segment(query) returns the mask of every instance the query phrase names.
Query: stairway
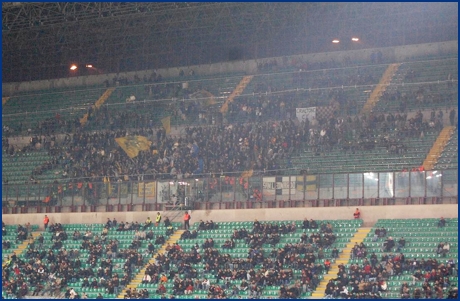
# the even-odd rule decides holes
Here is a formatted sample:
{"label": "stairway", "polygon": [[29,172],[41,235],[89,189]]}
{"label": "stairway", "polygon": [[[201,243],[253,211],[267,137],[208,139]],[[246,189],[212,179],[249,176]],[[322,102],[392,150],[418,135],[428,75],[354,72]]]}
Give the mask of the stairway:
{"label": "stairway", "polygon": [[[13,250],[12,249],[10,254],[16,253],[15,254],[18,256],[24,252],[27,248],[30,242],[29,238],[25,240],[19,245],[18,245],[16,249]],[[43,232],[32,232],[33,240],[34,240]],[[3,267],[6,263],[6,260],[4,259],[3,258],[2,265]]]}
{"label": "stairway", "polygon": [[455,130],[455,126],[447,126],[443,128],[443,129],[440,133],[429,152],[426,157],[423,163],[424,170],[432,170],[437,162],[443,151]]}
{"label": "stairway", "polygon": [[390,64],[382,76],[378,84],[372,92],[363,107],[361,111],[361,115],[362,114],[370,113],[379,100],[379,98],[386,89],[388,85],[389,85],[391,81],[393,76],[399,68],[400,64]]}
{"label": "stairway", "polygon": [[345,249],[343,249],[339,256],[333,264],[331,264],[331,267],[328,273],[324,277],[316,289],[312,294],[311,299],[316,299],[324,297],[327,283],[332,279],[337,278],[337,274],[339,271],[339,267],[338,269],[339,264],[347,264],[351,256],[351,251],[355,243],[361,243],[371,230],[371,227],[360,227],[347,245]]}
{"label": "stairway", "polygon": [[229,103],[233,102],[235,97],[239,96],[244,90],[251,81],[253,78],[252,74],[251,76],[244,76],[243,78],[226,100],[224,104],[222,106],[220,110],[221,113],[226,114],[228,110],[228,107]]}
{"label": "stairway", "polygon": [[138,273],[118,296],[117,298],[119,299],[123,299],[127,289],[133,288],[137,288],[138,286],[142,281],[142,279],[145,274],[146,269],[149,264],[151,264],[155,262],[155,257],[160,254],[164,254],[166,252],[166,248],[168,244],[171,245],[175,244],[180,238],[182,234],[185,230],[176,230],[161,247],[150,259],[148,262]]}
{"label": "stairway", "polygon": [[[116,88],[108,88],[95,103],[93,107],[93,109],[97,110],[98,109],[102,106],[104,102],[108,99],[115,89]],[[86,124],[88,117],[88,113],[84,113],[86,114],[80,119],[81,126],[82,125]]]}

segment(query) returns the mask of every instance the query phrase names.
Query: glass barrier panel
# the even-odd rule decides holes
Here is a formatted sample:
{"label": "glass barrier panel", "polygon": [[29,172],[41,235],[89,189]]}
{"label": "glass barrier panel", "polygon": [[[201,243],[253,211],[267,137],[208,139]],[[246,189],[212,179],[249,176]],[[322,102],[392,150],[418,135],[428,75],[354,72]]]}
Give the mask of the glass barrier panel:
{"label": "glass barrier panel", "polygon": [[41,188],[39,184],[32,184],[28,185],[28,199],[27,197],[28,202],[28,206],[36,206],[40,203],[42,202],[41,196],[40,193],[40,188]]}
{"label": "glass barrier panel", "polygon": [[306,175],[305,178],[305,188],[304,186],[305,192],[305,199],[308,200],[317,200],[319,197],[319,176],[315,175]]}
{"label": "glass barrier panel", "polygon": [[390,198],[394,197],[393,177],[393,173],[391,172],[382,172],[384,173],[379,173],[379,179],[378,177],[379,187],[379,198]]}
{"label": "glass barrier panel", "polygon": [[427,171],[426,174],[426,197],[440,197],[441,195],[442,183],[442,172],[438,171]]}
{"label": "glass barrier panel", "polygon": [[182,179],[177,181],[177,195],[179,204],[183,206],[190,203],[190,199],[193,193],[194,193],[194,189],[193,188],[195,184],[195,180],[193,179]]}
{"label": "glass barrier panel", "polygon": [[88,205],[95,204],[99,203],[99,197],[101,186],[102,185],[98,182],[88,182],[85,189],[84,194],[85,197],[81,199],[81,203],[78,203],[74,202],[74,205]]}
{"label": "glass barrier panel", "polygon": [[237,177],[235,183],[236,187],[235,194],[235,200],[238,201],[245,201],[249,200],[250,195],[249,194],[249,178],[245,177]]}
{"label": "glass barrier panel", "polygon": [[414,171],[410,173],[410,196],[413,197],[424,197],[425,195],[425,183],[426,179],[425,172],[423,171]]}
{"label": "glass barrier panel", "polygon": [[334,174],[333,177],[333,198],[336,199],[346,199],[347,197],[348,183],[347,174]]}
{"label": "glass barrier panel", "polygon": [[[133,182],[131,187],[133,191],[132,198],[132,204],[135,205],[146,204],[154,204],[157,197],[156,188],[157,190],[157,183],[154,181],[144,181],[140,182]],[[131,204],[131,199],[121,203],[127,204]]]}
{"label": "glass barrier panel", "polygon": [[323,174],[319,176],[320,197],[318,198],[323,199],[332,199],[333,197],[333,191],[332,187],[333,183],[333,175],[331,174]]}
{"label": "glass barrier panel", "polygon": [[235,177],[225,176],[220,178],[221,187],[222,201],[226,202],[233,201],[235,198],[235,192],[234,194],[235,186]]}
{"label": "glass barrier panel", "polygon": [[89,206],[94,205],[98,206],[101,205],[106,205],[107,203],[107,198],[109,193],[111,193],[112,187],[112,186],[107,183],[99,182],[94,182],[93,185],[93,194],[91,198],[89,198],[85,205]]}
{"label": "glass barrier panel", "polygon": [[443,176],[439,176],[442,180],[442,196],[445,197],[458,196],[458,170],[446,170],[439,173]]}
{"label": "glass barrier panel", "polygon": [[305,181],[306,177],[304,176],[291,176],[290,179],[291,184],[290,195],[291,200],[304,200],[305,194]]}
{"label": "glass barrier panel", "polygon": [[263,177],[258,176],[255,176],[248,178],[248,190],[249,200],[254,201],[260,202],[262,201],[266,201],[266,200],[263,194],[264,189],[263,188]]}
{"label": "glass barrier panel", "polygon": [[373,198],[377,198],[379,197],[378,184],[379,184],[378,173],[368,172],[363,174],[364,178],[364,198],[370,199]]}
{"label": "glass barrier panel", "polygon": [[[162,204],[166,204],[173,205],[174,200],[172,200],[173,194],[175,195],[176,194],[171,191],[171,186],[173,186],[174,182],[164,181],[157,181],[156,184],[156,190],[157,200],[156,198],[157,203]],[[140,195],[143,198],[145,194],[142,186]]]}
{"label": "glass barrier panel", "polygon": [[349,183],[348,198],[353,199],[358,199],[363,198],[363,174],[361,173],[355,174],[357,173],[353,173],[348,175],[349,179],[348,181]]}
{"label": "glass barrier panel", "polygon": [[278,199],[281,200],[283,199],[281,186],[282,188],[282,177],[263,177],[262,179],[263,193],[263,199],[266,201],[273,201]]}
{"label": "glass barrier panel", "polygon": [[395,182],[394,180],[395,186],[395,196],[398,198],[404,198],[409,197],[410,190],[409,179],[409,172],[395,172]]}

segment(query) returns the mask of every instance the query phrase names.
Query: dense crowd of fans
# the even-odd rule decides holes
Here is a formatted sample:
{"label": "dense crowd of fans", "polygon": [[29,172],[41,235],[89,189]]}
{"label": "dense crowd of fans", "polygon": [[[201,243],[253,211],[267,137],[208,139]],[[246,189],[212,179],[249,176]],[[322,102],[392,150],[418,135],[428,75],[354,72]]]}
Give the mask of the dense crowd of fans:
{"label": "dense crowd of fans", "polygon": [[[276,170],[288,167],[281,163],[304,148],[309,148],[319,155],[339,149],[344,152],[369,151],[377,147],[386,147],[389,153],[400,155],[406,153],[409,146],[404,141],[408,138],[423,138],[426,131],[439,130],[443,127],[439,120],[435,123],[423,118],[423,114],[419,111],[413,119],[401,114],[375,114],[343,118],[334,118],[301,122],[295,120],[272,121],[231,125],[186,127],[182,137],[166,135],[164,128],[147,128],[129,131],[125,130],[94,132],[79,132],[72,136],[67,135],[61,143],[50,137],[43,139],[37,136],[32,137],[28,151],[37,143],[44,144],[52,159],[39,166],[32,172],[30,181],[36,183],[39,176],[47,171],[53,170],[59,173],[63,181],[71,178],[78,181],[101,182],[107,175],[112,183],[129,180],[168,179],[196,178],[204,174],[220,175],[227,173],[240,173],[246,170],[251,170],[276,174]],[[137,157],[132,159],[128,157],[116,142],[115,138],[136,135],[144,136],[153,142],[148,151],[141,151]],[[9,149],[13,146],[3,146]],[[414,168],[408,165],[407,169]]]}
{"label": "dense crowd of fans", "polygon": [[[35,296],[60,296],[61,291],[66,290],[64,297],[72,299],[84,299],[88,297],[81,292],[85,290],[101,288],[108,294],[119,294],[122,288],[129,284],[134,274],[134,269],[144,267],[147,258],[150,258],[156,249],[153,244],[159,239],[163,244],[166,238],[160,233],[154,233],[152,224],[148,225],[135,222],[129,223],[119,223],[115,220],[108,220],[101,233],[94,233],[90,230],[86,230],[84,234],[77,230],[72,234],[66,232],[63,226],[58,223],[48,225],[48,230],[51,234],[51,241],[46,243],[43,234],[30,241],[24,254],[24,258],[20,258],[14,254],[8,258],[2,270],[2,287],[8,296],[20,298],[28,294]],[[131,245],[127,248],[121,248],[118,239],[107,239],[108,231],[127,231],[134,232]],[[66,241],[82,243],[79,248],[66,249]],[[26,227],[18,226],[18,239],[23,240],[22,232],[26,231]],[[72,286],[78,282],[82,283],[80,288]],[[147,248],[141,246],[143,242],[148,242]],[[87,253],[88,257],[82,257],[81,253]],[[122,258],[122,264],[118,260]]]}
{"label": "dense crowd of fans", "polygon": [[[278,298],[296,299],[305,293],[315,291],[321,280],[320,276],[329,270],[333,259],[340,255],[334,244],[335,238],[334,229],[330,223],[318,223],[312,219],[305,219],[300,227],[293,223],[275,223],[254,221],[252,229],[242,228],[234,230],[221,247],[230,250],[236,247],[247,247],[248,251],[246,258],[235,258],[222,252],[211,237],[205,238],[201,245],[197,242],[186,252],[178,243],[166,245],[166,252],[155,256],[155,261],[147,264],[141,283],[154,285],[156,294],[163,298],[170,297],[206,292],[209,298],[239,298],[242,291],[250,298],[260,298],[267,287],[279,287]],[[68,234],[60,223],[49,224],[47,231],[51,233],[51,242],[46,242],[43,234],[30,241],[23,258],[12,254],[7,260],[2,270],[2,286],[7,295],[20,298],[26,295],[41,296],[63,296],[70,299],[87,299],[86,290],[103,288],[106,294],[119,294],[122,288],[129,284],[136,268],[142,267],[155,252],[154,244],[165,244],[165,237],[160,233],[156,233],[153,221],[148,218],[145,223],[133,222],[127,223],[109,219],[100,233],[94,233],[89,229]],[[433,258],[410,258],[403,254],[407,243],[402,236],[396,243],[386,229],[381,227],[375,229],[373,241],[381,244],[383,254],[379,257],[373,252],[368,252],[366,242],[356,243],[351,252],[351,260],[360,259],[359,263],[353,262],[348,266],[338,265],[337,277],[326,283],[325,298],[362,299],[380,299],[390,293],[388,281],[394,276],[411,275],[413,280],[402,284],[397,297],[402,299],[419,298],[442,298],[455,296],[456,292],[448,278],[459,274],[454,259],[440,260]],[[207,230],[217,230],[219,225],[209,220],[199,222],[197,229],[184,231],[181,240],[192,241],[210,234]],[[110,231],[131,233],[133,240],[128,249],[122,249],[117,239],[107,239]],[[125,294],[126,299],[148,298],[153,292],[143,288],[136,289],[128,288]],[[298,242],[279,245],[280,238],[299,231],[304,231]],[[19,225],[15,232],[19,241],[26,240],[30,225]],[[445,247],[449,242],[442,242],[432,251],[447,256],[449,252]],[[79,248],[65,249],[66,241],[82,243]],[[446,227],[445,219],[439,219],[438,227]],[[8,234],[7,226],[2,223],[2,235]],[[164,219],[165,226],[172,226],[168,219]],[[123,264],[115,263],[114,259],[123,259]],[[148,247],[141,248],[142,242],[148,242]],[[82,251],[90,256],[81,257]],[[416,286],[416,282],[422,282],[422,286]],[[74,286],[80,281],[81,287]],[[293,273],[300,270],[300,275]]]}
{"label": "dense crowd of fans", "polygon": [[[168,245],[165,254],[157,255],[154,263],[148,265],[142,283],[147,284],[154,284],[156,288],[155,293],[165,298],[167,293],[173,296],[192,294],[196,291],[203,290],[207,292],[209,298],[237,298],[242,290],[246,292],[248,298],[260,298],[266,286],[280,286],[279,298],[298,298],[302,293],[314,291],[320,281],[318,275],[322,275],[324,271],[329,269],[331,262],[327,258],[323,264],[317,261],[325,256],[323,250],[332,248],[327,242],[332,231],[332,226],[328,224],[317,225],[315,221],[304,223],[304,229],[318,229],[320,232],[313,232],[310,237],[305,233],[307,238],[303,237],[297,244],[289,243],[279,248],[274,248],[279,242],[280,236],[296,232],[296,224],[285,224],[261,223],[256,220],[251,230],[245,229],[234,229],[232,237],[226,240],[222,248],[227,249],[233,249],[238,245],[248,246],[248,253],[246,258],[233,258],[228,254],[224,254],[219,251],[212,238],[206,238],[200,246],[197,242],[188,252],[181,248],[180,244]],[[216,229],[217,225],[210,221],[200,221],[197,229],[192,231],[185,231],[180,240],[194,240],[202,235],[200,231]],[[126,294],[126,298],[141,298],[146,295],[139,290],[129,289]],[[295,279],[293,270],[301,270],[301,275]],[[172,282],[174,286],[170,290],[165,287],[166,282]],[[203,270],[196,270],[195,265],[199,263],[203,265]],[[272,250],[264,249],[264,244],[272,244]],[[214,275],[211,279],[206,276],[210,274]]]}

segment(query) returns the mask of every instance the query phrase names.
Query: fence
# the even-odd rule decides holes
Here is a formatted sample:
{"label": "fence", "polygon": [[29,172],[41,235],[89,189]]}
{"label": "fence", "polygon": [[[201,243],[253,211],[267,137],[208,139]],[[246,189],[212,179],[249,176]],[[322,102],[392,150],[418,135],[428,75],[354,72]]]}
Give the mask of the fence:
{"label": "fence", "polygon": [[4,214],[15,213],[65,212],[163,210],[183,208],[200,209],[226,209],[333,206],[410,204],[437,204],[457,202],[458,169],[447,170],[398,172],[335,173],[312,175],[308,174],[285,176],[256,175],[251,177],[223,176],[198,177],[179,180],[133,181],[96,183],[72,181],[65,184],[38,184],[2,185],[2,205]]}

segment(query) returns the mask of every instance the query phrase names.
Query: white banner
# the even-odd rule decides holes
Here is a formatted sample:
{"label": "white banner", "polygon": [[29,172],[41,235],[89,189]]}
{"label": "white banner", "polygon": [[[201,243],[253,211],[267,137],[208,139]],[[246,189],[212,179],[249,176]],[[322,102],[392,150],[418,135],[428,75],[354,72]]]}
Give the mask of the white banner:
{"label": "white banner", "polygon": [[263,195],[289,195],[291,189],[291,194],[295,194],[296,181],[296,177],[291,177],[286,176],[282,177],[263,177]]}
{"label": "white banner", "polygon": [[309,107],[307,108],[296,108],[296,116],[300,122],[304,122],[307,118],[310,122],[311,121],[315,118],[316,118],[316,107]]}

